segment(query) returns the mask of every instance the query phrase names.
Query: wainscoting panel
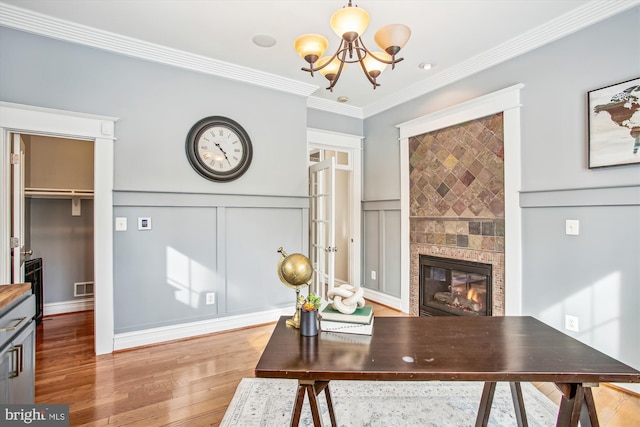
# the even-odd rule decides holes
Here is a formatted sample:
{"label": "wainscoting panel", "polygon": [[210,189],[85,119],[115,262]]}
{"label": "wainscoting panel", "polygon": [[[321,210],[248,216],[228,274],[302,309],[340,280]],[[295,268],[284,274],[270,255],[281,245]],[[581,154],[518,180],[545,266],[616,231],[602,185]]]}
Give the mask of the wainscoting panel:
{"label": "wainscoting panel", "polygon": [[400,297],[401,288],[400,279],[400,209],[399,200],[387,200],[383,201],[371,201],[363,202],[363,241],[367,243],[363,249],[363,285],[367,291],[374,291],[379,294],[396,298]]}
{"label": "wainscoting panel", "polygon": [[[306,197],[296,197],[128,192],[115,192],[114,217],[127,217],[127,231],[114,231],[114,300],[116,341],[118,349],[200,333],[204,330],[217,330],[222,324],[239,324],[237,318],[246,315],[252,319],[275,319],[273,313],[293,312],[295,305],[295,292],[282,284],[278,279],[276,268],[280,255],[277,251],[281,245],[288,253],[306,253],[308,244],[308,202]],[[151,217],[151,230],[138,230],[138,218]],[[207,304],[207,294],[215,293],[212,304]]]}

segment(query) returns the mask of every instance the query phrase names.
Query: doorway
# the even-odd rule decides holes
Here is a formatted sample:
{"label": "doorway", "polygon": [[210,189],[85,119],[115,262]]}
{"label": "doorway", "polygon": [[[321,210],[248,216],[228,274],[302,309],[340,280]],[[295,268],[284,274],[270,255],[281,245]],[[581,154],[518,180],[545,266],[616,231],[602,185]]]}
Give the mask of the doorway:
{"label": "doorway", "polygon": [[361,246],[361,154],[361,144],[363,137],[314,129],[307,129],[308,162],[309,166],[316,164],[330,158],[335,158],[335,227],[335,255],[334,282],[336,286],[346,283],[355,286],[361,286],[360,262]]}
{"label": "doorway", "polygon": [[44,315],[51,315],[82,311],[93,310],[94,266],[93,262],[94,242],[93,217],[94,212],[93,193],[94,142],[90,141],[37,135],[23,135],[25,141],[24,162],[24,229],[24,242],[30,253],[27,265],[34,264],[40,267],[44,297]]}
{"label": "doorway", "polygon": [[[113,238],[112,234],[113,212],[113,173],[115,129],[116,118],[2,102],[0,102],[0,185],[2,196],[0,200],[0,209],[3,213],[0,225],[0,240],[9,241],[11,228],[8,219],[10,206],[10,172],[8,167],[10,155],[9,144],[11,133],[17,133],[63,137],[92,141],[94,145],[94,213],[93,219],[94,237],[94,281],[95,353],[99,355],[113,352],[114,325],[113,300]],[[10,252],[8,247],[0,246],[0,283],[10,283]]]}

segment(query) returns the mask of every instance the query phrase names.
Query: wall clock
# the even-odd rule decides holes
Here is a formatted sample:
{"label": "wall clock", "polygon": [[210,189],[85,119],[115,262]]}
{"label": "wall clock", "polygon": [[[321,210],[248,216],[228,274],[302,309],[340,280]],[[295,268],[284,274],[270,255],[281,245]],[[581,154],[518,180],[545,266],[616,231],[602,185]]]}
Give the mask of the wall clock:
{"label": "wall clock", "polygon": [[244,174],[250,166],[252,158],[252,145],[248,134],[236,121],[220,116],[212,116],[199,120],[189,131],[186,142],[186,151],[188,160],[196,172],[205,178],[213,181],[224,182],[235,180]]}

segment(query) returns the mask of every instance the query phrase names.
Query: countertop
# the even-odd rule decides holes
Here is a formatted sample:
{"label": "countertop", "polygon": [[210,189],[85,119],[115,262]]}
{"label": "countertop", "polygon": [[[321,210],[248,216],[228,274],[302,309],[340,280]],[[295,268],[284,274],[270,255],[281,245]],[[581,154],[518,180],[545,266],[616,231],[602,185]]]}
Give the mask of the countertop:
{"label": "countertop", "polygon": [[8,306],[13,302],[18,299],[26,293],[31,292],[31,284],[27,283],[18,284],[0,285],[0,310],[1,310]]}

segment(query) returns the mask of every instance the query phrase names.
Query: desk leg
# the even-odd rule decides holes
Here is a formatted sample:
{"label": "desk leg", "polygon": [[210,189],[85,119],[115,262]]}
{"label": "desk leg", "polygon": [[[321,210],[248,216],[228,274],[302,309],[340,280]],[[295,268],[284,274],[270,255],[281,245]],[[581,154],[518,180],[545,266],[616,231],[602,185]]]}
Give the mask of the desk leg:
{"label": "desk leg", "polygon": [[309,400],[310,406],[314,427],[322,427],[322,421],[318,403],[314,387],[314,385],[307,385],[306,387]]}
{"label": "desk leg", "polygon": [[291,427],[296,427],[299,425],[303,403],[304,403],[304,398],[307,391],[306,385],[299,382],[296,398],[291,418]]}
{"label": "desk leg", "polygon": [[496,386],[496,382],[485,382],[476,420],[475,427],[487,427],[488,422],[491,408],[495,391]]}
{"label": "desk leg", "polygon": [[513,402],[518,427],[528,427],[528,423],[526,415],[525,407],[520,382],[509,382]]}
{"label": "desk leg", "polygon": [[[330,417],[332,427],[337,427],[337,422],[336,422],[334,410],[331,397],[329,385],[329,381],[324,381],[320,382],[316,382],[316,394],[319,394],[324,388],[325,396],[326,400]],[[319,388],[317,387],[318,383],[321,383]]]}
{"label": "desk leg", "polygon": [[[491,408],[496,387],[496,382],[485,382],[482,395],[475,426],[478,427],[486,427],[488,424]],[[510,382],[511,393],[518,427],[528,427],[528,425],[520,383],[518,382]]]}
{"label": "desk leg", "polygon": [[596,412],[594,399],[590,387],[583,387],[583,384],[556,384],[563,394],[559,410],[557,422],[557,427],[576,427],[579,420],[582,427],[599,427],[599,423]]}
{"label": "desk leg", "polygon": [[324,390],[330,417],[332,427],[337,427],[333,405],[329,388],[329,381],[299,380],[297,393],[291,420],[291,427],[298,427],[300,420],[305,395],[308,396],[314,427],[322,427],[322,420],[317,399],[317,396]]}

